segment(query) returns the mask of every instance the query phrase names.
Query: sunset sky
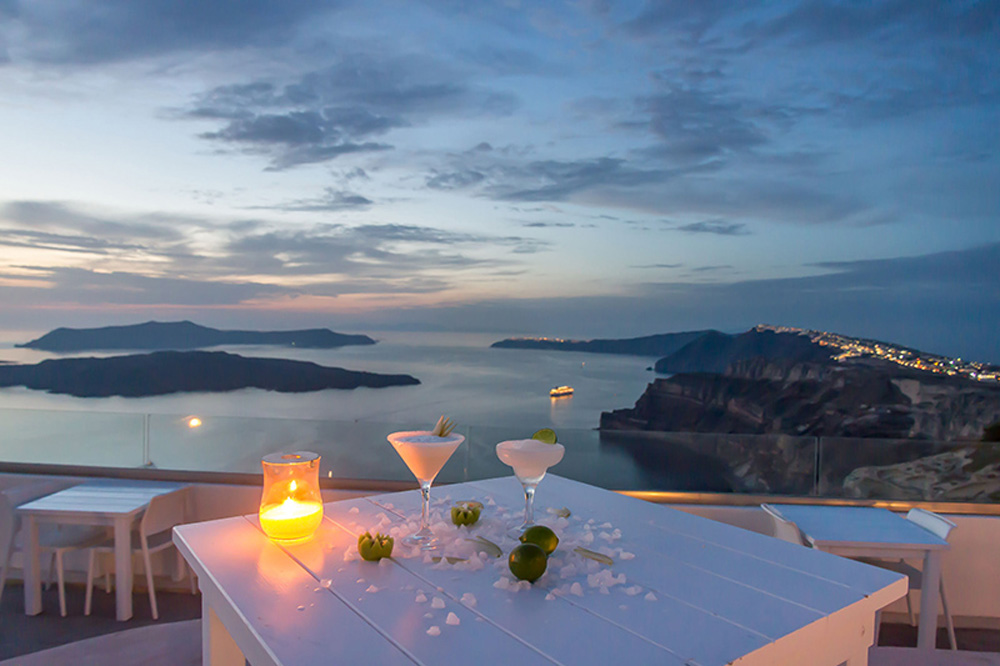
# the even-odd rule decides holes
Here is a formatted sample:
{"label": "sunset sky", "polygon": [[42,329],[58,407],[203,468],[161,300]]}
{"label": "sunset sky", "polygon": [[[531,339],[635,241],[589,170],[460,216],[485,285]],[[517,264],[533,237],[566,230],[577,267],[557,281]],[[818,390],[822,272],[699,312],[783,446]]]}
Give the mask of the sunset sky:
{"label": "sunset sky", "polygon": [[718,0],[639,2],[212,0],[0,0],[0,328],[15,332],[184,318],[219,327],[441,330],[588,337],[625,337],[709,327],[735,332],[763,322],[880,338],[937,352],[1000,364],[1000,3],[937,0],[756,2]]}

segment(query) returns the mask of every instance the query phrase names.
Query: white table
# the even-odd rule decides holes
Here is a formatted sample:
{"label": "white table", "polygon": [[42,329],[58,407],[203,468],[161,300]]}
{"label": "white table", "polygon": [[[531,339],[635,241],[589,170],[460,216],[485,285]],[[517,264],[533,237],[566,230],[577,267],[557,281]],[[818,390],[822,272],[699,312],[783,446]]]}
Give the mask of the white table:
{"label": "white table", "polygon": [[25,520],[26,542],[24,577],[25,614],[36,615],[42,612],[38,524],[43,521],[64,524],[77,524],[113,527],[115,547],[116,615],[119,622],[132,618],[132,595],[131,528],[153,497],[181,490],[185,486],[171,483],[113,480],[98,480],[84,483],[23,504],[17,509]]}
{"label": "white table", "polygon": [[[329,503],[319,532],[307,543],[280,547],[262,535],[254,515],[175,527],[174,541],[197,575],[203,596],[203,664],[242,666],[244,657],[255,666],[316,663],[415,664],[503,663],[556,664],[638,663],[699,666],[801,664],[824,666],[867,664],[876,611],[906,594],[906,580],[900,575],[550,475],[541,483],[536,500],[536,515],[547,516],[546,507],[569,507],[573,513],[563,541],[583,533],[585,521],[593,520],[594,548],[611,547],[617,556],[611,573],[626,576],[626,583],[609,587],[606,594],[589,585],[585,561],[562,544],[550,560],[548,573],[527,590],[497,588],[501,573],[490,559],[483,570],[470,571],[459,565],[398,557],[377,564],[351,559],[357,535],[383,521],[391,527],[419,515],[419,492],[414,491]],[[523,491],[513,476],[434,489],[433,499],[447,507],[455,500],[476,499],[485,503],[482,521],[498,520],[504,507],[514,516],[523,509]],[[571,563],[585,570],[553,578],[554,572]],[[570,581],[579,582],[581,595],[573,594]],[[514,543],[500,542],[506,554]]]}
{"label": "white table", "polygon": [[942,552],[950,548],[947,541],[914,523],[886,509],[870,507],[852,507],[809,505],[772,505],[768,505],[797,525],[811,545],[823,551],[847,557],[871,557],[881,559],[923,558],[923,578],[918,635],[918,648],[932,650],[936,647],[936,637]]}

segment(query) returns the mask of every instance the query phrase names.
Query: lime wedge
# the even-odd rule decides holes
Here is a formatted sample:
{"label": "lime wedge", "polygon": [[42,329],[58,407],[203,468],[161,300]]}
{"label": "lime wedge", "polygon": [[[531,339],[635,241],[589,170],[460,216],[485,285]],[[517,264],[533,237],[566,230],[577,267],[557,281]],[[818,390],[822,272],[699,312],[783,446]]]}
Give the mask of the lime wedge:
{"label": "lime wedge", "polygon": [[544,428],[537,431],[532,435],[531,439],[537,440],[545,443],[552,444],[557,443],[557,437],[555,431],[550,428]]}

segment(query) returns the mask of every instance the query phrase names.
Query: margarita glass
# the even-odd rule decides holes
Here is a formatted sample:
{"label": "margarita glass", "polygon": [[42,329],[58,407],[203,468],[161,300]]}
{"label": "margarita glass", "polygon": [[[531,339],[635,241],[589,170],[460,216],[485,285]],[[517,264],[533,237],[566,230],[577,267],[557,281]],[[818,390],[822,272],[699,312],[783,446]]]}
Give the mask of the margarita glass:
{"label": "margarita glass", "polygon": [[430,528],[428,519],[430,490],[433,481],[444,465],[458,447],[465,439],[463,435],[453,433],[443,437],[437,436],[428,431],[405,431],[388,434],[388,440],[419,482],[422,500],[421,519],[421,526],[419,530],[403,539],[403,543],[423,549],[432,549],[436,547],[436,540]]}
{"label": "margarita glass", "polygon": [[560,462],[564,455],[564,447],[559,443],[551,444],[532,439],[502,441],[496,445],[497,456],[502,462],[512,467],[515,475],[524,488],[525,498],[525,511],[523,523],[513,528],[511,532],[518,535],[535,524],[533,517],[533,499],[537,486],[545,476],[548,468]]}

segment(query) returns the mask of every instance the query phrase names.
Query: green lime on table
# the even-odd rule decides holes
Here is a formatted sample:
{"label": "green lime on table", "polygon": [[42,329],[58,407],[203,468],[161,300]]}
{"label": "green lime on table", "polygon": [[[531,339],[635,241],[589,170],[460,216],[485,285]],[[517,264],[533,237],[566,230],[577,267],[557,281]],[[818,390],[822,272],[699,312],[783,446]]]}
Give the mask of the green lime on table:
{"label": "green lime on table", "polygon": [[531,437],[532,439],[549,444],[553,444],[557,443],[557,437],[555,431],[550,428],[542,428],[534,433]]}
{"label": "green lime on table", "polygon": [[559,539],[555,533],[549,527],[542,525],[534,525],[526,530],[518,539],[523,543],[532,543],[542,548],[545,552],[548,555],[554,552],[559,543]]}
{"label": "green lime on table", "polygon": [[545,573],[547,565],[547,555],[541,547],[533,543],[524,543],[514,548],[511,552],[508,559],[509,568],[513,575],[520,580],[526,580],[532,583]]}

